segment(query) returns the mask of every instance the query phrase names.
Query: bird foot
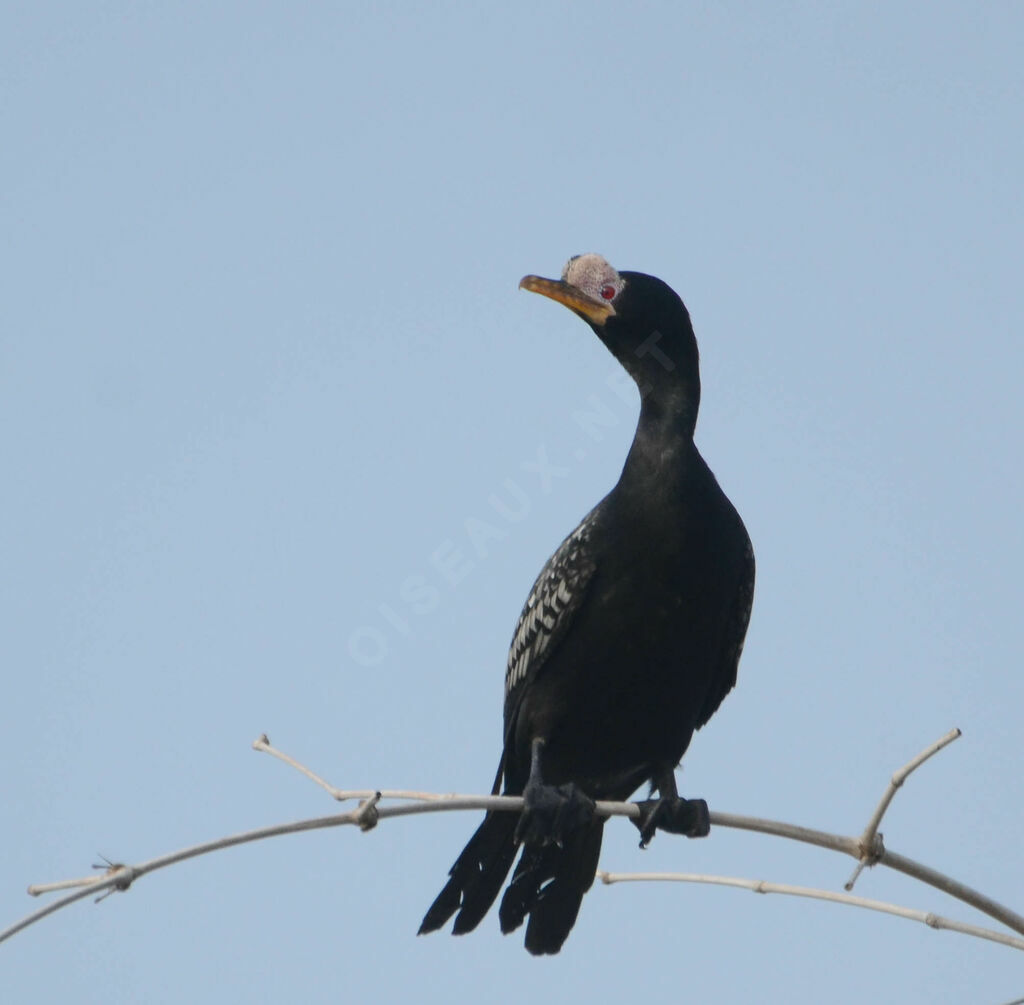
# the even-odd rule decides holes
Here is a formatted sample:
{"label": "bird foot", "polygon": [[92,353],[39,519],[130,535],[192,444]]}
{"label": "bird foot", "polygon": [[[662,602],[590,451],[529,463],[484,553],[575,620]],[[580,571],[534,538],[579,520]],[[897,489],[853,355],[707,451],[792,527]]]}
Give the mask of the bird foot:
{"label": "bird foot", "polygon": [[710,833],[710,821],[707,803],[702,799],[687,800],[677,796],[656,798],[637,802],[641,812],[639,819],[632,819],[641,834],[640,849],[646,848],[658,829],[692,838],[705,837]]}
{"label": "bird foot", "polygon": [[595,816],[595,803],[579,787],[572,783],[556,786],[530,781],[523,791],[524,807],[514,835],[515,843],[539,846],[554,844],[561,847],[565,836],[573,830],[590,823]]}

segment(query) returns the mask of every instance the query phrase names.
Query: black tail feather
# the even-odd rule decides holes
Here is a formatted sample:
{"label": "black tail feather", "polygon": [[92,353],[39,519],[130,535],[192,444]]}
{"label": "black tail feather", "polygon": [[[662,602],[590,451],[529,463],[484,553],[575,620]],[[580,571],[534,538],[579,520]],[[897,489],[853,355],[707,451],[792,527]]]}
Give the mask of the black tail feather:
{"label": "black tail feather", "polygon": [[504,812],[488,813],[450,870],[450,879],[424,916],[418,934],[425,934],[439,929],[458,911],[453,930],[454,935],[473,931],[491,907],[510,868],[517,849],[513,838],[518,818],[516,814]]}
{"label": "black tail feather", "polygon": [[561,848],[555,845],[525,849],[501,904],[499,915],[502,931],[507,934],[520,926],[526,915],[530,916],[525,939],[526,948],[534,955],[553,954],[558,952],[575,923],[583,897],[593,883],[599,858],[605,820],[598,820],[572,833]]}
{"label": "black tail feather", "polygon": [[562,851],[554,845],[541,847],[525,847],[522,855],[517,865],[511,882],[502,899],[499,911],[499,920],[502,933],[508,934],[516,930],[522,923],[536,899],[541,885],[555,875],[556,856]]}

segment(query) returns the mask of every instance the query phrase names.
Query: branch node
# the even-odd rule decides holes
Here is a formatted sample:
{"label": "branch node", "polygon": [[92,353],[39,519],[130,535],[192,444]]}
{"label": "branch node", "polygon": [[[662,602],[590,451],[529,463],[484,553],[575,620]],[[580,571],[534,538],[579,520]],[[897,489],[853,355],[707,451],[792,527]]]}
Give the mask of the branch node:
{"label": "branch node", "polygon": [[378,824],[379,816],[376,807],[382,797],[381,791],[376,791],[372,796],[361,803],[355,812],[354,818],[361,831],[365,832],[373,829]]}
{"label": "branch node", "polygon": [[848,881],[844,884],[844,888],[847,892],[851,892],[864,867],[870,868],[878,864],[882,859],[885,853],[883,835],[876,831],[869,839],[869,843],[864,842],[866,834],[862,836],[858,843],[859,861]]}
{"label": "branch node", "polygon": [[885,853],[884,838],[881,832],[876,831],[872,836],[869,845],[862,845],[861,850],[862,856],[861,861],[865,866],[872,867],[878,863]]}
{"label": "branch node", "polygon": [[128,890],[134,881],[140,874],[136,868],[119,863],[111,863],[104,873],[105,877],[115,877],[114,883],[95,898],[94,903],[99,903],[115,892],[123,892]]}

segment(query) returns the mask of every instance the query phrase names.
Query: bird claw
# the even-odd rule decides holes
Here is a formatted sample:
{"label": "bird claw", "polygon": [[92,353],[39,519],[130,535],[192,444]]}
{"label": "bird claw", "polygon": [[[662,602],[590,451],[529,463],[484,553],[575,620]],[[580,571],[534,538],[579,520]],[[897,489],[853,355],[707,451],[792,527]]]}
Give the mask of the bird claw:
{"label": "bird claw", "polygon": [[556,786],[529,782],[523,792],[524,806],[514,834],[515,843],[537,846],[553,844],[561,847],[568,833],[591,822],[595,814],[595,804],[579,787],[571,783]]}
{"label": "bird claw", "polygon": [[640,849],[646,848],[658,829],[693,838],[706,837],[710,831],[710,818],[707,803],[702,799],[684,799],[677,796],[639,801],[640,817],[633,820],[641,834]]}

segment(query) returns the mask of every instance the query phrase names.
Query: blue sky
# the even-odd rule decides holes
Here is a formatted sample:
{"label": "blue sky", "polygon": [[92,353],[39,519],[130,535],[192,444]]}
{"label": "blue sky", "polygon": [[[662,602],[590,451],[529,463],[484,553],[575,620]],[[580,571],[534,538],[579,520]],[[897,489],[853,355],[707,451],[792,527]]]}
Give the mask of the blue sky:
{"label": "blue sky", "polygon": [[[248,747],[261,732],[341,786],[487,791],[498,759],[504,656],[520,606],[545,557],[618,476],[638,409],[601,344],[566,310],[515,289],[523,273],[556,274],[570,254],[597,250],[618,267],[659,274],[687,301],[701,346],[704,394],[697,442],[748,525],[758,558],[758,591],[738,688],[689,750],[680,784],[718,809],[859,833],[893,770],[956,724],[966,735],[911,779],[884,821],[887,843],[1024,911],[1019,723],[1022,533],[1022,235],[1021,8],[1014,4],[435,5],[8,4],[0,16],[0,253],[3,323],[0,339],[0,635],[3,639],[4,834],[0,892],[4,925],[35,908],[27,884],[84,874],[99,855],[130,862],[250,827],[332,812],[332,804],[296,775]],[[1024,968],[1014,951],[851,909],[686,886],[595,888],[561,957],[535,961],[490,918],[468,939],[413,934],[478,816],[451,814],[273,841],[181,865],[97,906],[81,903],[0,946],[0,990],[13,1002],[444,1000],[545,1001],[562,995],[751,1002],[1005,1002],[1024,993]],[[603,869],[706,871],[839,889],[853,863],[775,839],[717,831],[703,843],[659,838],[645,854],[623,822],[607,828]],[[976,921],[968,907],[878,870],[860,878],[858,893]],[[433,592],[426,613],[408,603],[408,578]],[[601,409],[607,424],[590,436],[577,414]],[[562,473],[541,478],[540,456]]]}

